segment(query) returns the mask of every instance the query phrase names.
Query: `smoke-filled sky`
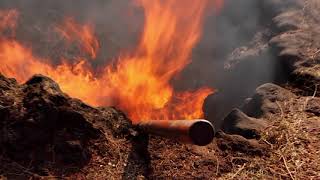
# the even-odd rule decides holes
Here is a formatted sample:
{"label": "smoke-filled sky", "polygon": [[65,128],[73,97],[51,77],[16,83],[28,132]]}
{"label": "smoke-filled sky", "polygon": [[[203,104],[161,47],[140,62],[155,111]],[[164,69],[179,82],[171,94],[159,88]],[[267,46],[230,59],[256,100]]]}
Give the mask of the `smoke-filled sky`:
{"label": "smoke-filled sky", "polygon": [[[17,35],[24,36],[30,36],[34,37],[32,43],[36,43],[46,38],[45,36],[41,37],[45,32],[49,31],[53,23],[59,23],[65,16],[70,16],[81,22],[89,22],[95,25],[97,34],[102,37],[99,38],[104,48],[102,54],[108,57],[116,56],[119,50],[126,49],[136,45],[140,35],[143,25],[143,13],[134,0],[54,0],[1,0],[0,5],[3,8],[16,8],[20,11],[22,19],[21,22],[22,26],[21,31],[27,30],[27,32],[22,32]],[[292,0],[281,1],[277,0],[263,0],[259,1],[253,0],[225,0],[225,6],[221,14],[217,16],[213,13],[207,17],[201,41],[196,49],[196,53],[201,55],[202,59],[195,59],[194,63],[208,61],[203,59],[210,59],[211,62],[218,61],[225,56],[232,50],[240,45],[245,45],[253,36],[256,31],[261,25],[263,20],[269,18],[267,17],[293,2]],[[30,37],[21,37],[24,38],[32,38]]]}

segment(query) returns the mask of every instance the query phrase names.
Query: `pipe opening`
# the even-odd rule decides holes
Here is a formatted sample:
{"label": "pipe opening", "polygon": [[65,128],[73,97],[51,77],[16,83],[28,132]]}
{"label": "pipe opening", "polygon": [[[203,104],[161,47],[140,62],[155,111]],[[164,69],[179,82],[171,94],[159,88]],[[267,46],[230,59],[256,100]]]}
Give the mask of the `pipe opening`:
{"label": "pipe opening", "polygon": [[215,135],[215,131],[213,126],[210,122],[206,121],[198,121],[192,125],[189,131],[189,135],[192,141],[195,145],[203,146],[207,145],[212,142],[213,139]]}

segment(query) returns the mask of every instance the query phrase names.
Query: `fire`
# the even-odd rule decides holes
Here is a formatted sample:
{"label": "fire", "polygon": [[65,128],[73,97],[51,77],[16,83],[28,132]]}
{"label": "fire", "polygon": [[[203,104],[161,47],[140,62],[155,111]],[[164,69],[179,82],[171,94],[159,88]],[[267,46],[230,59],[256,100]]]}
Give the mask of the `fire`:
{"label": "fire", "polygon": [[186,67],[191,62],[190,55],[201,34],[201,27],[203,15],[207,4],[207,0],[186,0],[182,5],[180,1],[167,0],[161,1],[139,0],[145,11],[145,25],[142,39],[135,54],[119,59],[116,67],[107,67],[105,77],[110,84],[111,91],[114,92],[118,105],[128,112],[131,118],[135,120],[160,119],[198,118],[202,116],[202,105],[204,100],[212,91],[206,88],[199,90],[195,93],[179,92],[175,92],[169,82]]}
{"label": "fire", "polygon": [[221,12],[224,6],[224,2],[225,4],[224,0],[215,0],[213,5],[215,10],[215,13],[218,14]]}
{"label": "fire", "polygon": [[[94,104],[98,101],[93,97],[89,96],[98,92],[100,87],[98,89],[99,82],[95,79],[93,74],[91,73],[90,68],[86,65],[85,60],[81,60],[74,64],[68,64],[66,59],[62,62],[65,62],[55,67],[49,64],[47,60],[34,57],[31,50],[26,48],[16,41],[12,40],[2,40],[0,43],[0,58],[2,63],[0,66],[0,72],[10,77],[16,78],[18,82],[23,82],[35,74],[43,74],[49,76],[60,84],[63,91],[64,91],[71,95],[71,96],[79,98],[87,102]],[[97,100],[100,97],[96,97]]]}
{"label": "fire", "polygon": [[74,19],[70,18],[66,18],[64,23],[60,26],[57,26],[56,29],[67,41],[66,42],[70,45],[75,42],[80,45],[81,50],[89,54],[92,59],[95,59],[97,56],[97,52],[99,48],[99,43],[97,39],[94,35],[94,32],[93,27],[87,24],[85,25],[80,25],[76,23]]}
{"label": "fire", "polygon": [[[77,56],[74,64],[69,59],[61,59],[61,64],[53,65],[51,60],[38,57],[32,53],[32,49],[15,40],[1,37],[4,29],[14,29],[16,25],[16,11],[6,11],[0,12],[0,57],[1,61],[0,72],[10,77],[14,77],[20,82],[24,82],[34,74],[43,74],[50,77],[60,84],[62,90],[72,96],[80,99],[92,105],[99,106],[115,106],[126,112],[133,121],[165,119],[188,119],[201,118],[203,114],[202,107],[204,100],[213,90],[206,87],[195,90],[190,90],[181,92],[175,91],[170,83],[191,61],[192,50],[201,37],[202,24],[205,11],[208,6],[209,0],[186,0],[182,3],[177,0],[139,0],[137,4],[144,9],[145,19],[145,24],[140,42],[134,52],[126,53],[117,59],[115,65],[108,65],[98,71],[91,67],[88,56]],[[68,44],[77,43],[82,51],[92,59],[96,58],[100,48],[99,42],[95,36],[93,26],[87,24],[83,25],[77,24],[72,18],[68,18],[60,25],[56,26],[56,30]]]}
{"label": "fire", "polygon": [[16,10],[9,10],[5,11],[0,11],[0,32],[7,29],[12,30],[14,30],[15,29],[17,25],[18,11]]}

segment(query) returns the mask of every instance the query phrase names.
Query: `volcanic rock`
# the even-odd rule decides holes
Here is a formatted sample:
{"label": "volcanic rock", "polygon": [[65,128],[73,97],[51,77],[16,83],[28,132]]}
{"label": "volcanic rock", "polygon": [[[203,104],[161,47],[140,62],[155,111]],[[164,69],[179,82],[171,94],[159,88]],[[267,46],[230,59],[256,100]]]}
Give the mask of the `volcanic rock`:
{"label": "volcanic rock", "polygon": [[317,116],[320,116],[320,98],[312,98],[308,100],[306,108],[306,111],[313,114]]}
{"label": "volcanic rock", "polygon": [[[81,167],[88,163],[94,153],[107,153],[109,157],[115,156],[113,150],[105,147],[110,146],[109,140],[130,138],[137,134],[130,121],[126,118],[124,114],[112,108],[93,108],[76,99],[71,98],[62,92],[58,84],[51,79],[41,75],[35,75],[23,85],[19,85],[15,80],[7,78],[0,74],[0,152],[4,154],[10,161],[29,164],[33,173],[43,175],[43,169],[47,168],[56,171],[60,169],[63,173],[67,173],[67,166]],[[123,153],[129,154],[128,143],[123,145]],[[98,140],[99,144],[95,145]]]}
{"label": "volcanic rock", "polygon": [[267,83],[257,88],[255,93],[253,97],[242,107],[243,112],[249,116],[252,117],[259,118],[270,115],[271,114],[276,114],[281,112],[281,108],[278,103],[283,102],[290,99],[295,97],[295,95],[289,91],[277,85],[271,83]]}
{"label": "volcanic rock", "polygon": [[249,139],[258,138],[256,139],[260,138],[260,135],[261,131],[265,129],[267,125],[267,122],[261,119],[250,118],[245,114],[238,109],[234,109],[224,120],[222,127],[222,131],[223,131],[228,134],[237,134]]}

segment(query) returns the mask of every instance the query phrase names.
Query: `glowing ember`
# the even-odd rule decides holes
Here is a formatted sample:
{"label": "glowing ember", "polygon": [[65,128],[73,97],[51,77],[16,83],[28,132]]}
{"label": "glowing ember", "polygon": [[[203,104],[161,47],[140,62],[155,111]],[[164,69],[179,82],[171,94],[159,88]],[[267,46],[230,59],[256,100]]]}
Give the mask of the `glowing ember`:
{"label": "glowing ember", "polygon": [[[203,101],[214,90],[207,88],[202,88],[194,91],[176,92],[170,84],[171,80],[183,70],[191,61],[190,57],[193,48],[201,35],[202,22],[205,10],[208,5],[208,0],[186,0],[182,3],[177,0],[138,0],[139,4],[145,11],[145,24],[141,40],[135,52],[118,58],[116,65],[104,67],[98,75],[90,65],[90,61],[84,58],[78,58],[76,64],[70,64],[68,60],[62,59],[62,64],[55,66],[50,64],[51,60],[39,58],[34,56],[31,49],[25,47],[17,41],[0,37],[0,57],[1,61],[0,72],[10,77],[14,77],[20,82],[25,81],[34,74],[43,74],[49,76],[60,84],[62,90],[74,97],[81,99],[90,104],[98,106],[115,106],[125,111],[133,121],[156,119],[188,119],[201,118]],[[80,49],[92,58],[96,58],[99,46],[92,27],[88,25],[80,25],[68,17],[62,25],[57,27],[58,32],[63,36],[67,43],[77,43],[81,45]],[[0,16],[0,35],[6,28],[15,29],[17,11],[1,11]],[[217,7],[220,8],[222,0],[217,0]]]}

